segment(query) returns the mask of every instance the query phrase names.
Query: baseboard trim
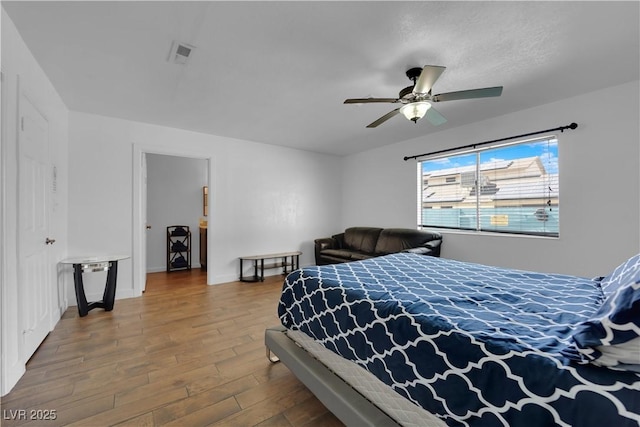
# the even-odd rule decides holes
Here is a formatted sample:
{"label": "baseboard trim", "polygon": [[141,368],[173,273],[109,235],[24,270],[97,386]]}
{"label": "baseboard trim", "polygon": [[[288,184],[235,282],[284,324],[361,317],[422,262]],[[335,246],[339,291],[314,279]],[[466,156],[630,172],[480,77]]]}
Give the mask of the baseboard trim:
{"label": "baseboard trim", "polygon": [[13,388],[24,374],[25,374],[26,370],[25,364],[18,362],[13,365],[13,366],[3,370],[3,376],[1,381],[1,385],[2,389],[0,395],[3,396],[7,395]]}

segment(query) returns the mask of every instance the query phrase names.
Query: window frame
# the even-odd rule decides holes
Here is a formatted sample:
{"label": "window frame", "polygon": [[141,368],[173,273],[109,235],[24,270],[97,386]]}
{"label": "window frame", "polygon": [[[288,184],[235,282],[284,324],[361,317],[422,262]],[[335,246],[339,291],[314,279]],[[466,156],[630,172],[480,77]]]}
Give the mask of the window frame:
{"label": "window frame", "polygon": [[[532,138],[519,140],[482,147],[475,147],[459,151],[452,151],[422,158],[417,161],[417,221],[419,229],[428,228],[443,229],[455,232],[470,232],[474,233],[551,238],[560,238],[560,198],[559,159],[559,138],[555,133]],[[545,186],[549,187],[549,192],[539,199],[548,199],[545,203],[549,208],[549,212],[555,209],[554,213],[557,218],[557,231],[543,231],[493,228],[483,228],[481,215],[486,215],[487,207],[481,207],[481,198],[484,186],[481,182],[478,190],[478,177],[481,177],[481,154],[506,147],[540,143],[554,144],[555,164],[556,169],[549,171],[547,162],[543,163],[546,172],[541,176]],[[444,209],[444,206],[425,206],[423,197],[426,189],[425,185],[429,180],[424,178],[423,167],[424,162],[456,157],[473,154],[475,158],[475,167],[474,172],[475,176],[472,190],[469,190],[469,197],[473,193],[475,209],[475,226],[462,226],[459,222],[457,227],[449,225],[434,225],[426,223],[424,219],[424,210],[433,210]],[[520,208],[537,208],[535,213],[536,219],[547,222],[548,217],[547,208],[537,203],[527,204],[526,196],[518,199]],[[464,182],[463,173],[459,172],[460,178],[456,177],[454,182],[450,176],[445,176],[441,186],[460,185]],[[493,214],[490,222],[496,217],[496,222],[500,221],[499,214]],[[541,208],[545,209],[545,215],[539,214],[543,219],[539,218],[538,212]],[[555,191],[551,189],[550,182],[553,181],[557,187]],[[454,206],[445,206],[450,209]]]}

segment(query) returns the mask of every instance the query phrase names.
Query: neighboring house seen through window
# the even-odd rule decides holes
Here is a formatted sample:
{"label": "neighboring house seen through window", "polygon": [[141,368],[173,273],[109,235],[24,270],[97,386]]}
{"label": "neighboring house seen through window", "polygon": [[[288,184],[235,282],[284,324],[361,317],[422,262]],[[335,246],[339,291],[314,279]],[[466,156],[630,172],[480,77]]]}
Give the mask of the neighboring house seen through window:
{"label": "neighboring house seen through window", "polygon": [[442,157],[430,158],[419,163],[418,223],[425,227],[431,227],[550,236],[559,236],[559,204],[558,149],[557,139],[553,137],[520,142]]}

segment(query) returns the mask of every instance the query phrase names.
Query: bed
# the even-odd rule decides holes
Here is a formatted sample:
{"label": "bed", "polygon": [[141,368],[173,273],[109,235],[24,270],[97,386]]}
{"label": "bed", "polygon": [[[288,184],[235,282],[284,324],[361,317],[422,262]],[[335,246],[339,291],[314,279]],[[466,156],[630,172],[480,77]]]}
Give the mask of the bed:
{"label": "bed", "polygon": [[[356,262],[304,268],[287,275],[277,311],[283,326],[266,330],[265,341],[271,361],[282,360],[346,425],[465,426],[569,426],[640,426],[640,302],[640,255],[625,262],[607,277],[594,279],[514,270],[406,253],[399,253]],[[615,321],[623,319],[623,325],[616,330]]]}

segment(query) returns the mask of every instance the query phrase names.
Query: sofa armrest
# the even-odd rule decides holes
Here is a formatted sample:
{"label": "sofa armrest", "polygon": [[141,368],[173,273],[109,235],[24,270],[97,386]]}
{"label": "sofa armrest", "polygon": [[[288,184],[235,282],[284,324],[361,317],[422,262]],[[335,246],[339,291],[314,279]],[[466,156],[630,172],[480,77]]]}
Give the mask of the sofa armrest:
{"label": "sofa armrest", "polygon": [[424,247],[419,247],[406,249],[401,252],[403,252],[416,254],[423,255],[432,255],[434,251],[430,248],[426,247],[422,246]]}
{"label": "sofa armrest", "polygon": [[439,257],[440,255],[440,249],[442,241],[443,240],[437,239],[425,243],[421,246],[413,248],[406,249],[401,252],[404,252]]}
{"label": "sofa armrest", "polygon": [[319,249],[317,250],[333,249],[338,248],[336,239],[329,237],[330,238],[325,238],[315,239],[314,241],[315,247]]}
{"label": "sofa armrest", "polygon": [[337,248],[337,241],[332,236],[327,238],[320,238],[314,240],[314,249],[315,255],[316,265],[323,265],[323,262],[321,260],[321,251],[327,249],[332,249]]}
{"label": "sofa armrest", "polygon": [[440,256],[442,240],[440,239],[434,239],[424,244],[424,247],[430,250],[432,252],[428,255],[439,257]]}

